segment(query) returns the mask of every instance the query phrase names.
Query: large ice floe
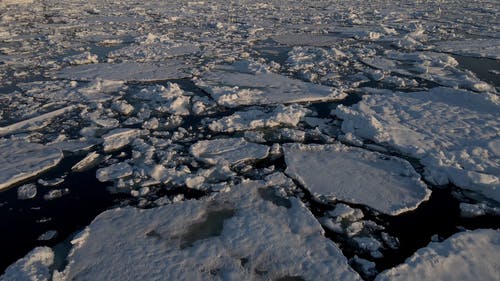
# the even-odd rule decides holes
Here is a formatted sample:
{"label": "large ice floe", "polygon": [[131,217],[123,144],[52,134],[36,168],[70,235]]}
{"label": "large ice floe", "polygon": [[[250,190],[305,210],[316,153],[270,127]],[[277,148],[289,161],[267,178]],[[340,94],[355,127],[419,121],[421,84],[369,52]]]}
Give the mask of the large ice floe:
{"label": "large ice floe", "polygon": [[73,246],[68,258],[68,265],[64,271],[53,275],[55,280],[104,280],[108,279],[125,280],[263,280],[312,280],[361,280],[350,267],[337,246],[323,236],[323,230],[317,221],[297,198],[286,199],[274,194],[274,190],[257,182],[247,182],[231,188],[231,192],[223,193],[198,201],[188,201],[147,210],[141,210],[129,207],[110,210],[101,214],[72,242]]}
{"label": "large ice floe", "polygon": [[47,281],[51,280],[51,273],[50,266],[52,266],[54,262],[54,254],[51,248],[47,247],[37,247],[30,252],[23,258],[19,260],[15,263],[9,266],[6,270],[4,275],[0,276],[0,280],[5,281],[15,280],[32,281]]}
{"label": "large ice floe", "polygon": [[342,131],[392,147],[405,154],[418,158],[425,167],[425,178],[433,184],[444,185],[450,182],[460,187],[478,192],[500,203],[500,132],[500,102],[497,95],[488,93],[477,94],[469,91],[444,88],[434,88],[426,92],[400,93],[387,90],[373,94],[364,96],[361,102],[351,107],[339,106],[334,113],[343,120]]}
{"label": "large ice floe", "polygon": [[187,67],[180,61],[170,60],[170,61],[158,63],[146,63],[126,62],[114,64],[110,63],[87,64],[85,65],[70,66],[59,71],[54,75],[58,78],[87,81],[91,81],[97,79],[121,81],[133,81],[137,82],[146,81],[155,81],[171,79],[178,79],[190,76],[183,70]]}
{"label": "large ice floe", "polygon": [[309,145],[292,144],[283,146],[287,168],[285,172],[303,185],[317,197],[343,201],[365,205],[385,214],[395,215],[417,208],[420,203],[428,199],[431,192],[421,180],[419,175],[407,161],[399,158],[357,148],[351,148],[341,144],[321,145]]}
{"label": "large ice floe", "polygon": [[479,229],[479,230],[463,232],[456,234],[440,243],[433,242],[426,247],[419,250],[404,263],[396,267],[383,272],[377,276],[376,281],[400,281],[434,280],[451,281],[456,280],[473,281],[477,280],[488,281],[492,281],[497,280],[500,275],[500,261],[497,254],[500,250],[500,231],[494,230]]}
{"label": "large ice floe", "polygon": [[57,165],[63,159],[63,154],[61,150],[49,147],[39,144],[16,140],[17,141],[2,139],[0,142],[0,190],[10,187],[12,185],[37,175]]}
{"label": "large ice floe", "polygon": [[309,83],[294,79],[275,73],[269,71],[261,66],[252,64],[246,61],[242,61],[231,65],[221,65],[212,70],[208,71],[199,78],[196,82],[198,86],[204,89],[216,100],[218,104],[229,107],[234,107],[244,105],[261,105],[298,102],[338,100],[344,98],[347,94],[330,87]]}

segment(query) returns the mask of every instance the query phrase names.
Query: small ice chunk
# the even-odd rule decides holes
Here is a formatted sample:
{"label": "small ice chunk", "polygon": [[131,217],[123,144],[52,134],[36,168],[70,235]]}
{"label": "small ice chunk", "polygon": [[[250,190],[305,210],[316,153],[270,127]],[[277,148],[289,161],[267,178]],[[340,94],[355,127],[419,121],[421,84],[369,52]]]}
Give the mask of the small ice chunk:
{"label": "small ice chunk", "polygon": [[376,268],[376,264],[375,263],[359,257],[355,255],[350,262],[354,263],[354,267],[358,269],[366,276],[375,276],[378,272]]}
{"label": "small ice chunk", "polygon": [[393,156],[387,156],[355,147],[351,148],[338,143],[330,145],[307,145],[291,144],[283,145],[287,167],[285,173],[299,181],[317,197],[325,196],[349,202],[366,205],[380,212],[391,215],[396,215],[417,208],[420,203],[428,199],[431,192],[421,180],[419,175],[407,161]]}
{"label": "small ice chunk", "polygon": [[58,232],[55,230],[48,230],[48,231],[40,235],[37,240],[40,241],[48,241],[53,239],[57,236]]}
{"label": "small ice chunk", "polygon": [[32,199],[32,198],[36,197],[37,193],[37,188],[35,184],[26,184],[19,187],[18,186],[17,193],[17,198],[20,200]]}
{"label": "small ice chunk", "polygon": [[374,238],[372,237],[354,237],[353,239],[357,245],[360,249],[366,252],[369,252],[372,257],[377,258],[382,257],[382,255],[379,250],[382,248],[382,243]]}
{"label": "small ice chunk", "polygon": [[113,180],[118,179],[132,175],[133,171],[132,167],[127,163],[123,162],[121,162],[104,168],[98,169],[96,173],[96,176],[99,181],[104,182]]}
{"label": "small ice chunk", "polygon": [[460,206],[461,216],[467,218],[471,218],[485,215],[486,213],[485,209],[482,205],[478,204],[477,204],[460,203],[459,208]]}
{"label": "small ice chunk", "polygon": [[50,247],[37,247],[30,252],[23,258],[8,267],[5,271],[4,275],[0,276],[0,280],[14,280],[37,281],[47,281],[51,280],[51,272],[50,268],[54,262],[54,254]]}
{"label": "small ice chunk", "polygon": [[263,159],[267,157],[269,152],[269,147],[264,145],[247,142],[244,138],[231,138],[227,139],[220,139],[199,141],[190,147],[190,151],[193,156],[200,160],[210,164],[215,164],[220,161],[226,161],[232,164],[237,164],[245,161],[259,159]]}
{"label": "small ice chunk", "polygon": [[80,65],[87,64],[98,63],[98,56],[87,51],[86,52],[64,58],[63,61],[73,65]]}

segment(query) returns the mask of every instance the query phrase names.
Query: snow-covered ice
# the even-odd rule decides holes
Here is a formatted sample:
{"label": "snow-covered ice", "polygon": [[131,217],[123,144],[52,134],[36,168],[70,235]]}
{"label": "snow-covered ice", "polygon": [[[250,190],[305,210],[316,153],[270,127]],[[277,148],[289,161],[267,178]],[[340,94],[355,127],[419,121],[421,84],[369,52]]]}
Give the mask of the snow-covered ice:
{"label": "snow-covered ice", "polygon": [[2,139],[0,142],[0,190],[4,189],[19,182],[37,175],[57,165],[63,159],[63,154],[61,150],[34,143],[31,143],[23,141],[14,141]]}
{"label": "snow-covered ice", "polygon": [[500,261],[497,254],[500,250],[500,231],[494,230],[479,229],[474,231],[469,231],[458,233],[440,243],[433,242],[426,247],[419,250],[404,263],[396,267],[383,272],[377,276],[376,281],[391,281],[402,280],[406,281],[421,280],[436,280],[449,281],[456,280],[473,281],[477,280],[492,281],[497,280],[500,273]]}
{"label": "snow-covered ice", "polygon": [[425,167],[425,178],[434,184],[441,185],[451,182],[457,186],[478,192],[500,203],[500,156],[499,152],[500,142],[499,134],[500,122],[500,102],[497,95],[488,93],[479,94],[469,91],[445,88],[434,88],[426,92],[400,93],[386,90],[378,94],[366,95],[361,102],[351,107],[340,106],[334,113],[343,120],[342,131],[390,146],[405,154],[418,158]]}
{"label": "snow-covered ice", "polygon": [[269,146],[247,142],[244,138],[229,138],[227,139],[219,139],[199,141],[190,147],[190,151],[193,156],[202,161],[210,164],[214,164],[226,161],[231,164],[236,164],[250,160],[257,160],[266,158],[269,153]]}
{"label": "snow-covered ice", "polygon": [[47,281],[51,280],[51,272],[49,268],[54,262],[54,254],[51,248],[47,247],[37,247],[30,252],[23,258],[11,265],[7,268],[4,275],[0,276],[0,280],[5,281],[17,280],[34,281]]}
{"label": "snow-covered ice", "polygon": [[184,78],[190,76],[183,70],[187,67],[178,61],[171,60],[171,61],[159,63],[143,63],[127,62],[114,64],[108,63],[102,63],[71,66],[63,69],[54,74],[58,78],[87,81],[91,81],[97,79],[120,81],[129,81],[142,82]]}
{"label": "snow-covered ice", "polygon": [[221,118],[210,123],[208,127],[215,132],[224,132],[229,133],[237,131],[242,131],[263,128],[269,128],[279,126],[288,126],[295,127],[301,120],[309,111],[309,110],[302,106],[294,104],[293,105],[285,106],[281,105],[269,112],[257,109],[251,109],[244,111],[239,111],[229,116]]}
{"label": "snow-covered ice", "polygon": [[323,145],[306,145],[292,144],[283,146],[287,168],[285,172],[302,184],[316,196],[339,200],[366,205],[380,212],[391,215],[396,215],[408,211],[416,209],[420,203],[428,199],[431,192],[421,180],[419,175],[407,161],[396,157],[384,155],[357,148],[350,148],[341,144]]}
{"label": "snow-covered ice", "polygon": [[359,276],[349,267],[346,259],[335,245],[323,236],[323,231],[316,220],[300,201],[295,198],[276,200],[269,196],[264,196],[270,189],[256,182],[248,182],[231,188],[231,192],[221,193],[216,196],[197,201],[187,201],[147,210],[140,210],[128,207],[111,210],[99,215],[85,230],[78,240],[73,242],[73,249],[68,257],[69,263],[64,272],[55,274],[55,280],[91,279],[98,280],[111,278],[116,279],[152,280],[159,279],[198,280],[215,278],[219,280],[277,280],[281,278],[291,278],[309,280],[360,280]]}
{"label": "snow-covered ice", "polygon": [[200,77],[196,82],[198,86],[206,90],[216,100],[218,104],[229,107],[234,107],[244,105],[263,105],[311,101],[323,101],[338,100],[344,98],[346,94],[333,88],[292,79],[282,75],[263,70],[252,70],[244,61],[236,64],[228,66],[221,66],[209,71]]}

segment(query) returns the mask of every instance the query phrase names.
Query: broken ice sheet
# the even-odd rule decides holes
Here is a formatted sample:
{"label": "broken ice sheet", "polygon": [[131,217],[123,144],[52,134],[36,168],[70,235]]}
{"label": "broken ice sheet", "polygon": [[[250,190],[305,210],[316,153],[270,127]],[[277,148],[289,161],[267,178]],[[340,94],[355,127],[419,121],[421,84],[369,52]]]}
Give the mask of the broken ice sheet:
{"label": "broken ice sheet", "polygon": [[325,197],[365,205],[380,212],[391,215],[397,215],[417,208],[420,203],[428,199],[431,192],[421,180],[419,175],[408,162],[402,159],[357,148],[350,148],[341,144],[323,145],[310,145],[288,144],[283,146],[287,168],[285,173],[298,181],[318,197]]}
{"label": "broken ice sheet", "polygon": [[250,160],[263,159],[267,157],[269,153],[269,146],[247,142],[244,138],[229,138],[227,139],[219,139],[198,141],[190,147],[190,151],[193,156],[200,160],[210,164],[215,164],[219,162],[227,162],[231,164],[235,164]]}
{"label": "broken ice sheet", "polygon": [[183,71],[187,66],[182,64],[182,62],[174,60],[170,60],[166,62],[156,63],[141,63],[129,62],[113,64],[109,63],[102,63],[86,65],[80,65],[67,67],[54,74],[58,78],[86,81],[98,79],[121,81],[138,82],[156,81],[172,79],[179,79],[189,77],[189,74]]}
{"label": "broken ice sheet", "polygon": [[253,70],[252,65],[248,62],[243,61],[227,66],[219,66],[212,70],[208,71],[195,81],[198,86],[205,90],[216,100],[219,105],[230,107],[235,107],[243,105],[263,105],[300,102],[327,101],[343,99],[346,94],[330,87],[305,82],[289,78],[285,76],[264,70]]}
{"label": "broken ice sheet", "polygon": [[478,230],[462,232],[454,235],[444,241],[439,243],[433,242],[426,247],[419,250],[409,258],[402,264],[396,267],[383,272],[377,276],[376,281],[393,281],[402,280],[406,281],[421,280],[436,280],[451,281],[456,280],[473,281],[477,280],[492,281],[498,280],[500,264],[498,257],[500,250],[500,231],[488,229],[478,229]]}
{"label": "broken ice sheet", "polygon": [[[221,193],[213,197],[197,200],[187,201],[146,210],[139,210],[131,207],[114,209],[99,215],[73,243],[73,249],[68,258],[69,263],[62,273],[56,272],[54,276],[66,280],[78,279],[99,280],[111,278],[121,280],[148,280],[165,279],[200,280],[211,278],[222,280],[247,280],[255,278],[265,280],[276,280],[287,277],[294,277],[303,280],[360,280],[359,275],[349,267],[347,260],[335,244],[323,236],[323,230],[317,221],[297,198],[283,199],[287,201],[286,207],[262,197],[260,190],[268,188],[256,182],[247,182],[231,188],[231,192]],[[95,249],[99,249],[102,254],[95,255]]]}
{"label": "broken ice sheet", "polygon": [[24,142],[26,141],[0,139],[0,190],[10,187],[10,186],[39,174],[57,165],[63,159],[63,154],[61,150],[34,143]]}
{"label": "broken ice sheet", "polygon": [[500,202],[500,148],[499,130],[500,126],[500,102],[497,95],[489,93],[475,93],[469,91],[445,88],[434,88],[425,92],[402,93],[386,90],[377,94],[363,96],[363,100],[351,107],[339,106],[334,112],[342,120],[342,131],[392,147],[406,154],[419,159],[425,167],[425,178],[435,185],[444,185],[450,182],[460,187],[474,191]]}

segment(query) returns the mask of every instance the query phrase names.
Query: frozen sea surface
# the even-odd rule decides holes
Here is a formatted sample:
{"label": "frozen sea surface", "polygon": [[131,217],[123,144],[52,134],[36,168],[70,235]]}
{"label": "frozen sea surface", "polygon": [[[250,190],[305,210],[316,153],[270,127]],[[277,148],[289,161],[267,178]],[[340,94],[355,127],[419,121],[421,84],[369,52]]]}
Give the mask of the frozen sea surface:
{"label": "frozen sea surface", "polygon": [[[0,234],[0,268],[8,281],[15,273],[31,279],[50,278],[57,269],[57,278],[105,274],[93,259],[115,271],[105,278],[158,275],[231,279],[274,280],[357,279],[374,280],[381,271],[402,270],[405,260],[433,241],[445,244],[469,235],[463,229],[499,229],[499,60],[498,3],[492,0],[396,1],[282,1],[129,1],[67,0],[23,1],[0,0],[0,222],[5,231]],[[472,248],[455,250],[470,253],[471,259],[456,259],[461,265],[480,260],[480,252],[473,249],[485,235],[470,235]],[[416,278],[417,263],[410,263],[404,271]],[[493,251],[478,267],[499,258]],[[88,259],[95,246],[105,248]],[[118,258],[118,251],[136,253]],[[429,274],[440,269],[424,265]],[[140,247],[151,250],[149,257]],[[111,232],[111,225],[122,231]]]}

